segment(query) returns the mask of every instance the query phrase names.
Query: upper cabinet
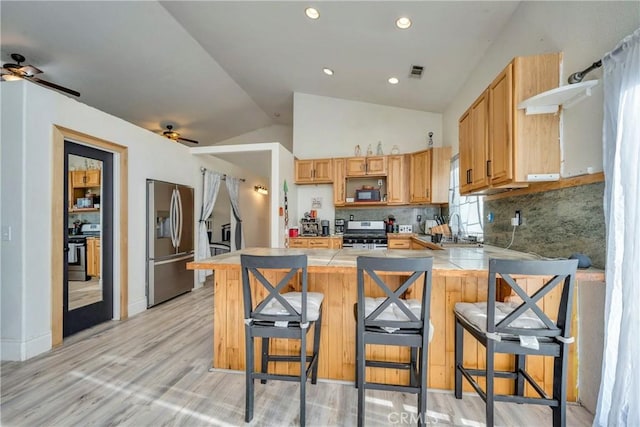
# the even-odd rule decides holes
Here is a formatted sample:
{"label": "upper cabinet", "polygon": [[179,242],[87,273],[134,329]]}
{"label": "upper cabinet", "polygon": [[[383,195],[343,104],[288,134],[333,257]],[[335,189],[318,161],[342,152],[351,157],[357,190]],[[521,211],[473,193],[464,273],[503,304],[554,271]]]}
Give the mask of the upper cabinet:
{"label": "upper cabinet", "polygon": [[387,204],[392,205],[402,205],[408,203],[408,187],[407,183],[409,182],[409,163],[407,155],[390,155],[387,164],[388,169],[387,180]]}
{"label": "upper cabinet", "polygon": [[451,152],[451,147],[438,147],[410,154],[409,193],[409,201],[413,204],[423,204],[427,203],[436,204],[448,203],[448,196]]}
{"label": "upper cabinet", "polygon": [[489,91],[485,90],[483,93],[462,116],[459,123],[460,179],[460,190],[462,194],[489,187],[489,168],[491,163],[489,156],[488,123],[489,99]]}
{"label": "upper cabinet", "polygon": [[90,169],[86,170],[78,170],[70,172],[71,174],[71,182],[73,187],[78,188],[82,188],[99,187],[100,185],[101,170],[97,169]]}
{"label": "upper cabinet", "polygon": [[526,115],[525,110],[516,108],[521,102],[542,92],[558,87],[559,82],[561,53],[517,57],[494,79],[487,89],[461,117],[459,123],[460,153],[460,175],[461,193],[479,192],[491,188],[525,187],[529,182],[558,180],[560,171],[559,115],[544,114],[540,115]]}
{"label": "upper cabinet", "polygon": [[367,176],[387,176],[387,156],[370,156],[368,157],[360,157],[346,158],[346,177]]}
{"label": "upper cabinet", "polygon": [[314,159],[312,160],[295,160],[295,182],[298,184],[307,184],[312,183],[316,184],[321,183],[333,183],[333,159]]}
{"label": "upper cabinet", "polygon": [[334,206],[343,206],[346,201],[346,193],[345,170],[345,158],[334,158],[334,177],[333,181],[334,201]]}

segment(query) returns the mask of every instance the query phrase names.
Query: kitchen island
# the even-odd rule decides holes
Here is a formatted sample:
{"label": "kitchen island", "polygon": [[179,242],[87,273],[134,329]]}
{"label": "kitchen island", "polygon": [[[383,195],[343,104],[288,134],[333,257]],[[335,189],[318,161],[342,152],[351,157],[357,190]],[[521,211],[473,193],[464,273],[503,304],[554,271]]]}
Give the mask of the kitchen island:
{"label": "kitchen island", "polygon": [[[319,378],[353,381],[355,376],[355,321],[353,308],[357,298],[356,257],[363,255],[386,257],[402,257],[433,256],[431,318],[435,331],[429,349],[428,388],[453,390],[454,381],[454,321],[453,308],[456,302],[473,302],[486,300],[488,258],[517,259],[539,259],[535,256],[485,245],[450,247],[445,250],[394,250],[249,248],[190,263],[188,269],[211,269],[215,271],[214,284],[213,367],[234,370],[245,370],[243,307],[240,264],[240,254],[265,255],[307,254],[308,258],[308,290],[325,294],[319,362]],[[531,374],[551,393],[553,362],[551,358],[528,357],[527,362]],[[577,396],[577,304],[573,304],[572,333],[576,338],[576,343],[570,346],[569,388],[568,399],[575,402]],[[466,366],[484,367],[484,348],[469,336],[465,334],[464,361]],[[402,382],[407,380],[407,372],[369,368],[367,374],[373,381]],[[367,352],[378,358],[397,360],[408,358],[408,353],[393,347],[369,346]],[[578,271],[576,292],[580,290],[580,281],[604,281],[604,272],[591,269]],[[272,348],[283,353],[295,349],[297,342],[284,340],[273,340]],[[549,312],[560,302],[558,293],[551,293],[544,298],[544,311]],[[523,277],[516,280],[528,288],[540,287],[543,280]],[[496,368],[509,368],[513,362],[509,355],[499,355],[496,360]],[[277,373],[297,373],[297,364],[276,364]],[[497,392],[505,392],[512,387],[512,381],[496,380]],[[289,290],[296,290],[299,283],[290,283]],[[400,284],[403,276],[389,277]],[[471,391],[470,386],[464,381],[465,390]],[[406,295],[415,299],[421,295]]]}

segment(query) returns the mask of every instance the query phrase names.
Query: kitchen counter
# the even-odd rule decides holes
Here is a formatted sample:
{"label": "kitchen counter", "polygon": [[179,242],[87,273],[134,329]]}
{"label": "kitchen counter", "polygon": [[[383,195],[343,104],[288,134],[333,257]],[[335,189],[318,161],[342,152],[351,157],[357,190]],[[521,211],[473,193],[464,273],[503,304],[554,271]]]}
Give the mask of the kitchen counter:
{"label": "kitchen counter", "polygon": [[[243,304],[240,265],[240,254],[267,255],[306,254],[308,258],[308,290],[325,294],[319,367],[319,378],[353,381],[355,372],[355,324],[353,306],[357,297],[356,258],[361,255],[388,257],[404,257],[433,256],[433,269],[431,307],[431,318],[435,331],[430,345],[428,387],[452,390],[454,378],[454,325],[453,306],[459,301],[472,302],[486,300],[487,288],[487,271],[489,258],[518,259],[539,259],[537,256],[485,245],[480,247],[467,245],[435,250],[391,250],[250,248],[188,263],[188,269],[215,269],[214,283],[213,368],[244,370]],[[578,339],[577,304],[573,303],[572,332],[577,341],[570,347],[568,401],[575,401],[577,397],[577,357]],[[547,393],[551,393],[553,360],[532,357],[529,366],[534,377],[540,379]],[[470,341],[465,343],[464,358],[466,365],[480,368],[484,367],[484,348]],[[384,371],[378,368],[370,368],[367,375],[374,381],[387,380],[405,381],[407,373],[402,371]],[[409,354],[392,347],[371,346],[366,350],[388,360],[402,360]],[[604,281],[604,273],[598,269],[579,270],[577,277],[577,292],[582,281]],[[559,299],[559,294],[551,292],[543,298],[543,311],[551,311]],[[539,278],[516,277],[516,281],[530,288],[539,286],[543,283]],[[286,353],[289,347],[288,340],[273,340],[273,351]],[[499,369],[509,368],[514,362],[506,355],[500,355],[496,363]],[[497,392],[507,392],[513,382],[501,379],[496,382]],[[405,275],[389,275],[386,279],[393,285],[402,283]],[[298,368],[295,364],[279,367],[281,373],[290,372],[294,375]],[[295,279],[288,285],[290,290],[299,289],[299,283]],[[419,292],[409,297],[419,298]],[[467,383],[464,390],[471,391]]]}

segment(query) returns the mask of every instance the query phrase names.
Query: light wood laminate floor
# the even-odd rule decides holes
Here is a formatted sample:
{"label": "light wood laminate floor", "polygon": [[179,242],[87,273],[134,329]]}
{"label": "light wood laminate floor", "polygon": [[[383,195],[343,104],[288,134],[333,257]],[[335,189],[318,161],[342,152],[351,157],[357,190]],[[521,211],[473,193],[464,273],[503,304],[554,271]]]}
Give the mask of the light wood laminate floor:
{"label": "light wood laminate floor", "polygon": [[[209,285],[121,322],[108,322],[68,338],[61,347],[26,362],[4,362],[1,366],[1,424],[7,426],[66,425],[195,426],[207,425],[235,426],[244,424],[244,374],[232,372],[209,372],[212,353],[213,286]],[[352,385],[324,382],[307,386],[307,424],[314,426],[356,426],[357,392]],[[255,417],[250,425],[263,426],[298,425],[298,384],[271,380],[266,386],[256,382]],[[428,403],[429,425],[484,426],[484,407],[481,398],[470,394],[457,401],[451,392],[429,392]],[[415,395],[387,392],[367,391],[367,426],[386,425],[415,425]],[[546,407],[498,403],[496,411],[496,425],[525,426],[551,425],[551,410]],[[569,405],[567,426],[590,426],[594,418],[582,407]]]}

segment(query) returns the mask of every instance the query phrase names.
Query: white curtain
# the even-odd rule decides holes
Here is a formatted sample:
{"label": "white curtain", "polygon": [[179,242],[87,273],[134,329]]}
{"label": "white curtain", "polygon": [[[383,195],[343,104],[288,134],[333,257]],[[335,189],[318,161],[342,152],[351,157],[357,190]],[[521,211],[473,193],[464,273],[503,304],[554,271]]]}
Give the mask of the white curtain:
{"label": "white curtain", "polygon": [[640,235],[640,175],[639,171],[640,157],[640,28],[627,37],[610,53],[603,58],[604,106],[603,141],[603,158],[605,178],[604,211],[607,235],[605,320],[602,377],[594,426],[640,426],[640,246],[638,242]]}
{"label": "white curtain", "polygon": [[[208,238],[206,221],[210,216],[213,210],[220,186],[221,175],[205,170],[203,176],[204,183],[203,188],[203,196],[201,213],[198,228],[198,243],[196,257],[197,261],[211,256],[211,252]],[[198,281],[201,283],[205,281],[206,277],[212,274],[212,270],[197,270],[198,274]]]}
{"label": "white curtain", "polygon": [[239,209],[239,187],[240,179],[227,176],[226,179],[226,184],[228,191],[232,208],[233,215],[236,221],[236,225],[234,235],[234,245],[232,246],[232,250],[237,250],[241,249],[242,245],[242,224],[241,217]]}

